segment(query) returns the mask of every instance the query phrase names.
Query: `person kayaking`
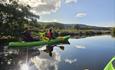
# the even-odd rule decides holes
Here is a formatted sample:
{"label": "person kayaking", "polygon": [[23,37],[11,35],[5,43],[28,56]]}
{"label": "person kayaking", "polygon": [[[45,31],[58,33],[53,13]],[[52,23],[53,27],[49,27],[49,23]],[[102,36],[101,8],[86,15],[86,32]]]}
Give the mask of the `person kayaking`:
{"label": "person kayaking", "polygon": [[52,29],[51,27],[46,34],[46,36],[50,39],[48,40],[54,39],[58,37],[58,32],[57,32],[53,30]]}
{"label": "person kayaking", "polygon": [[53,39],[53,35],[52,28],[50,28],[47,33],[47,36],[50,40]]}
{"label": "person kayaking", "polygon": [[40,39],[37,37],[32,37],[32,30],[29,28],[25,28],[23,33],[22,34],[22,38],[23,40],[28,42],[31,41],[38,41]]}
{"label": "person kayaking", "polygon": [[23,32],[22,33],[22,40],[27,41],[32,41],[33,39],[31,35],[31,30],[29,28],[25,28]]}

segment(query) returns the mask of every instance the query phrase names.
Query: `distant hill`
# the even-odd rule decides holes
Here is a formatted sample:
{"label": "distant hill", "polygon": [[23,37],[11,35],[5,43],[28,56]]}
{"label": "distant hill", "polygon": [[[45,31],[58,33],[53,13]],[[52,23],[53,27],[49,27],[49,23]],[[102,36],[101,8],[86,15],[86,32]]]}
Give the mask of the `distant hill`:
{"label": "distant hill", "polygon": [[46,28],[50,28],[51,27],[61,29],[73,29],[86,30],[110,30],[111,27],[103,27],[93,26],[81,24],[64,24],[56,22],[39,22],[37,23],[41,26],[44,26]]}

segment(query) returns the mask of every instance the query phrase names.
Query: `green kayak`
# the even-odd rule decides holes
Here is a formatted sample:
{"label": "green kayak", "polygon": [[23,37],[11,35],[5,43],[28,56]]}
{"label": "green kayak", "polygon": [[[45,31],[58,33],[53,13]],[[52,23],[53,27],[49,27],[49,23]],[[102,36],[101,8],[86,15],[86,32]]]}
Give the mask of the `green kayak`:
{"label": "green kayak", "polygon": [[32,47],[39,46],[37,47],[44,45],[54,45],[62,43],[68,41],[68,39],[71,37],[69,36],[66,36],[62,37],[58,37],[58,38],[46,41],[39,41],[27,42],[21,41],[23,42],[10,42],[9,44],[9,48],[19,48]]}
{"label": "green kayak", "polygon": [[115,70],[115,55],[109,62],[104,69],[105,70]]}

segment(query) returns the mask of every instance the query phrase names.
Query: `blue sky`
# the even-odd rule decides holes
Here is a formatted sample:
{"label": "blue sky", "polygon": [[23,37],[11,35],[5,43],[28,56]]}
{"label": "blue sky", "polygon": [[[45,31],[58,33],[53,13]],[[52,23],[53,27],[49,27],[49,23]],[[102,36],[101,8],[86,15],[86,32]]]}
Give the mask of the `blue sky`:
{"label": "blue sky", "polygon": [[40,17],[39,21],[55,21],[60,22],[66,24],[82,24],[101,26],[115,26],[115,0],[61,0],[60,2],[60,6],[57,7],[59,8],[55,10],[57,11],[51,12],[48,14],[44,14],[40,15]]}

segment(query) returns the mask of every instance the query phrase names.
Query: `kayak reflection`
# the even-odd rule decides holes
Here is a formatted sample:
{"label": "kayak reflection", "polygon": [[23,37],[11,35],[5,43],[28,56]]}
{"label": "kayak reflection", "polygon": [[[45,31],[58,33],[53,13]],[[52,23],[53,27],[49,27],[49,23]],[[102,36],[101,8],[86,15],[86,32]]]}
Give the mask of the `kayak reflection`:
{"label": "kayak reflection", "polygon": [[54,47],[58,47],[62,50],[64,50],[64,46],[57,46],[54,45],[50,46],[46,46],[46,49],[43,51],[49,53],[49,56],[53,57],[52,56],[52,52]]}

